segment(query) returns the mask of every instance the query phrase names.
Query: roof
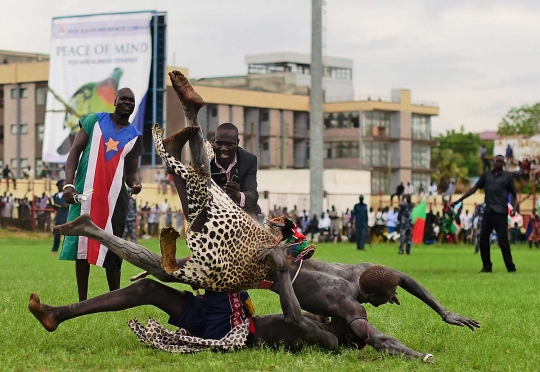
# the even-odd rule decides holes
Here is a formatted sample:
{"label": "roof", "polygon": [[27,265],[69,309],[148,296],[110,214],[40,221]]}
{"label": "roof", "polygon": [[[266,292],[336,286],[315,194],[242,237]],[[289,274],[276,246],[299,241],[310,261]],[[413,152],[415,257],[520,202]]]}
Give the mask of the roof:
{"label": "roof", "polygon": [[[307,54],[290,52],[279,52],[275,53],[269,53],[245,55],[244,60],[246,64],[268,64],[289,62],[310,65],[311,63],[311,54]],[[353,69],[353,59],[345,58],[323,56],[323,65],[333,67]]]}

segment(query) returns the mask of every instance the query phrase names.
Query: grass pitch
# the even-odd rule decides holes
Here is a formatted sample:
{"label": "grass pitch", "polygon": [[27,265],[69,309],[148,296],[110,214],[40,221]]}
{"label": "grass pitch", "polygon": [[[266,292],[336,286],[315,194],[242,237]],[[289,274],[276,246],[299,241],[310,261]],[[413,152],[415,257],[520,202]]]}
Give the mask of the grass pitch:
{"label": "grass pitch", "polygon": [[[43,303],[55,306],[76,302],[77,298],[73,263],[60,261],[50,254],[52,236],[11,233],[0,230],[0,370],[24,370],[47,371],[63,370],[118,371],[337,371],[462,371],[471,370],[494,371],[540,371],[540,327],[537,320],[540,307],[540,251],[523,246],[513,247],[513,253],[518,272],[513,274],[506,273],[498,247],[492,247],[494,274],[475,274],[481,267],[480,259],[471,246],[413,246],[412,256],[397,255],[397,245],[387,244],[374,245],[365,252],[358,252],[352,244],[319,244],[315,258],[352,264],[365,261],[387,265],[411,275],[421,283],[448,309],[479,320],[482,328],[476,332],[444,323],[436,313],[412,296],[398,289],[401,306],[387,305],[377,308],[366,305],[370,321],[383,332],[396,338],[416,351],[435,354],[436,362],[430,365],[397,357],[384,357],[371,348],[362,351],[344,349],[334,354],[317,348],[308,348],[297,354],[271,350],[266,348],[228,353],[205,352],[193,355],[176,355],[153,350],[141,345],[125,323],[134,316],[144,321],[151,315],[164,325],[168,317],[159,310],[148,306],[115,313],[94,314],[65,322],[53,333],[46,332],[26,308],[30,292],[38,292]],[[269,291],[251,290],[251,294],[258,315],[280,312],[278,297]],[[89,296],[93,297],[107,290],[104,270],[93,267],[91,272]],[[122,286],[129,286],[129,277],[140,271],[125,262],[123,266]],[[158,251],[158,241],[151,240],[141,242],[152,250]],[[189,253],[185,245],[180,243],[178,255]]]}

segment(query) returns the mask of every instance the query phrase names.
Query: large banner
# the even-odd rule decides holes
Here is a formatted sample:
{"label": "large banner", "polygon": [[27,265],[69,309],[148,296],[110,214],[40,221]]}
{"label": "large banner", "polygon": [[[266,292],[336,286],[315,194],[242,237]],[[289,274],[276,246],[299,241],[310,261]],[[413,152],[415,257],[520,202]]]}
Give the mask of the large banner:
{"label": "large banner", "polygon": [[135,95],[136,107],[130,119],[131,122],[142,121],[151,70],[152,45],[150,24],[153,12],[111,14],[53,19],[49,79],[49,91],[47,100],[42,161],[63,164],[79,129],[79,119],[87,114],[99,112],[113,112],[115,96],[118,89],[125,87],[131,88]]}

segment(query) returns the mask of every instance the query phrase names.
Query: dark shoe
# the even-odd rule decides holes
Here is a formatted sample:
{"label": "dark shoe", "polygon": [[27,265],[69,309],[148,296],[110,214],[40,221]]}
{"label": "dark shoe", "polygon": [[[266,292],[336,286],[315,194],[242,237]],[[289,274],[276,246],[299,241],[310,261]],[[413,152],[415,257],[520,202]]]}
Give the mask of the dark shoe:
{"label": "dark shoe", "polygon": [[513,274],[517,272],[515,269],[513,270],[509,270],[508,272],[509,274]]}
{"label": "dark shoe", "polygon": [[399,252],[397,253],[401,255],[405,253],[403,251],[399,251]]}
{"label": "dark shoe", "polygon": [[477,273],[491,273],[492,271],[492,269],[489,269],[483,268]]}
{"label": "dark shoe", "polygon": [[365,251],[365,249],[363,248],[356,248],[358,249],[356,250]]}

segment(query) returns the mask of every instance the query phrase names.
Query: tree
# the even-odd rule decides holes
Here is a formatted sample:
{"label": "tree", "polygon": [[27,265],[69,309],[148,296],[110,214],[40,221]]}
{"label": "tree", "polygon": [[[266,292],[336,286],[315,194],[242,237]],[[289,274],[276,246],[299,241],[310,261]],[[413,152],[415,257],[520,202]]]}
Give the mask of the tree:
{"label": "tree", "polygon": [[456,181],[465,183],[468,182],[468,168],[464,166],[465,162],[464,157],[459,153],[455,152],[451,149],[443,149],[436,147],[432,149],[431,155],[433,167],[437,169],[437,172],[432,174],[432,179],[436,181],[444,189],[451,179],[455,179]]}
{"label": "tree", "polygon": [[537,103],[532,106],[524,105],[518,108],[511,108],[498,126],[498,135],[532,135],[540,133],[540,103]]}
{"label": "tree", "polygon": [[[460,155],[462,158],[453,158],[453,160],[458,162],[455,166],[466,169],[465,177],[475,177],[479,176],[479,150],[482,144],[479,135],[469,132],[465,132],[463,125],[459,131],[448,131],[443,135],[439,135],[436,139],[439,143],[437,147],[432,147],[432,155],[437,151],[448,150],[452,150],[453,155]],[[487,155],[491,156],[493,152],[494,141],[486,141]],[[433,167],[439,169],[440,167],[436,162],[432,162]],[[436,161],[442,161],[441,159]]]}

